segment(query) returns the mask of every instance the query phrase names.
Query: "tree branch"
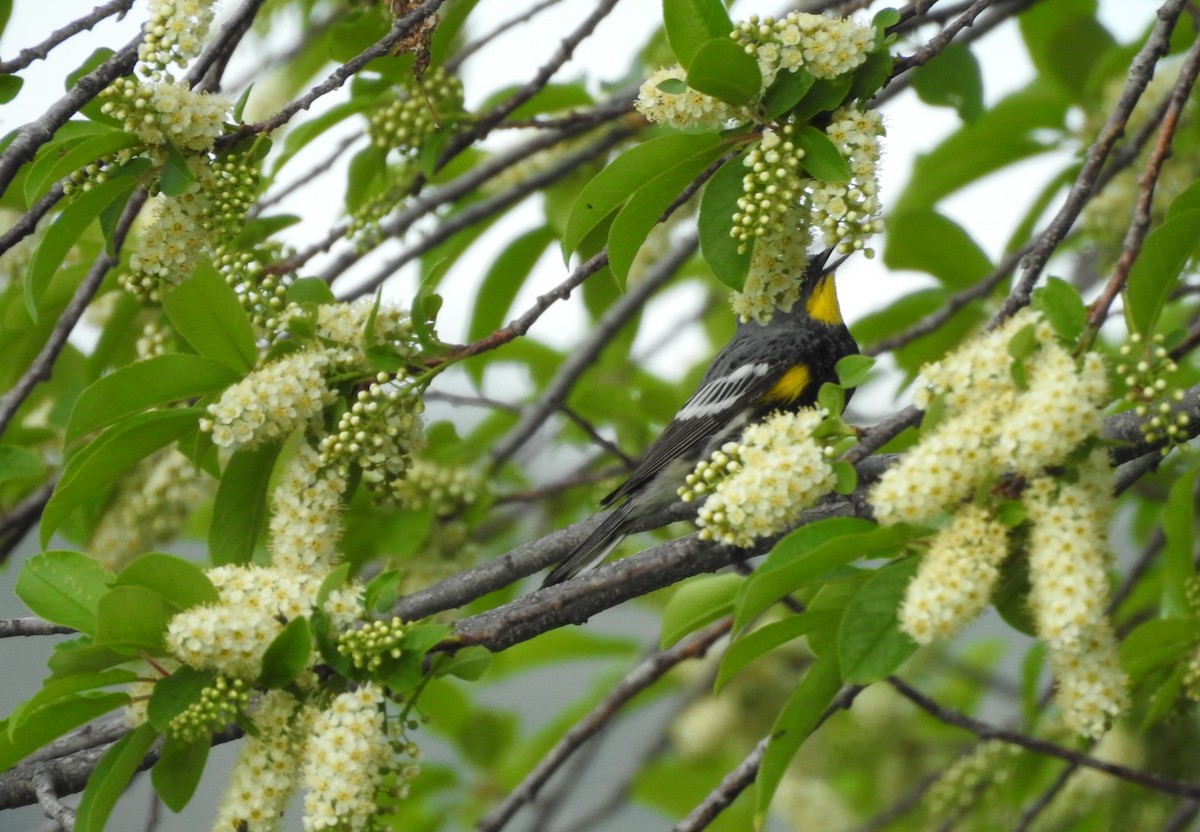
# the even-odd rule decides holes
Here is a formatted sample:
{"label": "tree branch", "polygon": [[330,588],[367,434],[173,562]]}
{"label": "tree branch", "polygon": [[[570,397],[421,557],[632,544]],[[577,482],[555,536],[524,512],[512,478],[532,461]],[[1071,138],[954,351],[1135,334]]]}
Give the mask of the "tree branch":
{"label": "tree branch", "polygon": [[91,29],[99,22],[115,14],[122,16],[133,6],[133,0],[111,0],[109,2],[96,6],[93,11],[51,33],[46,39],[32,47],[22,49],[15,58],[7,61],[0,61],[0,75],[16,73],[38,60],[45,60],[54,48],[74,36]]}

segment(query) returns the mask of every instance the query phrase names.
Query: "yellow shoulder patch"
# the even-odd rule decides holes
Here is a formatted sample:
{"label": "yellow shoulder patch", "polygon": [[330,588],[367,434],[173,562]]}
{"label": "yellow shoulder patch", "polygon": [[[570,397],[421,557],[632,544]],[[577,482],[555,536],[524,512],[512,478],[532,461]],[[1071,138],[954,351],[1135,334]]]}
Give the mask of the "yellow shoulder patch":
{"label": "yellow shoulder patch", "polygon": [[805,364],[795,364],[783,373],[780,377],[763,396],[763,401],[790,403],[795,401],[808,386],[810,379],[810,370]]}
{"label": "yellow shoulder patch", "polygon": [[842,318],[836,292],[835,282],[831,274],[821,278],[806,301],[806,311],[811,318],[817,321],[828,324],[842,324]]}

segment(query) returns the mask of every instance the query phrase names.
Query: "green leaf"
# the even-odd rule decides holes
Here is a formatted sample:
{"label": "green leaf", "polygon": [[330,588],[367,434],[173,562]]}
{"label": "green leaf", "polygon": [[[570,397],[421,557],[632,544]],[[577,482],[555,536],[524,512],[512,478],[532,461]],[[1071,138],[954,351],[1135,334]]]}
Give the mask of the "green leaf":
{"label": "green leaf", "polygon": [[1152,334],[1166,301],[1185,266],[1194,253],[1200,240],[1200,209],[1193,209],[1175,214],[1148,235],[1137,258],[1131,267],[1125,291],[1125,313],[1131,329],[1147,337]]}
{"label": "green leaf", "polygon": [[214,684],[217,673],[212,670],[198,670],[185,665],[155,683],[146,711],[148,721],[157,731],[166,732],[172,720],[193,704],[199,701],[204,690]]}
{"label": "green leaf", "polygon": [[128,669],[111,669],[102,671],[76,674],[63,678],[47,680],[35,695],[15,709],[8,719],[8,735],[11,737],[19,735],[23,724],[40,710],[54,703],[59,702],[78,693],[119,684],[127,684],[138,679],[138,674]]}
{"label": "green leaf", "polygon": [[474,645],[457,650],[453,655],[440,657],[433,665],[432,672],[436,677],[453,676],[468,681],[475,681],[482,677],[492,662],[492,655],[485,647]]}
{"label": "green leaf", "polygon": [[784,71],[779,73],[775,80],[762,96],[763,117],[769,121],[778,119],[798,104],[811,88],[815,80],[811,73],[801,67],[794,71]]}
{"label": "green leaf", "polygon": [[266,688],[281,688],[293,682],[308,665],[313,646],[313,641],[307,618],[298,617],[291,620],[273,640],[264,653],[259,683]]}
{"label": "green leaf", "polygon": [[802,163],[806,171],[816,179],[828,182],[847,182],[851,176],[849,163],[834,143],[823,131],[811,126],[805,126],[799,132],[796,138],[796,144],[805,152]]}
{"label": "green leaf", "polygon": [[116,577],[114,586],[139,586],[155,591],[179,611],[206,604],[218,602],[219,598],[217,591],[204,571],[192,563],[172,555],[160,553],[147,553],[138,557],[126,566]]}
{"label": "green leaf", "polygon": [[230,457],[220,481],[214,502],[212,522],[209,529],[208,542],[210,557],[214,565],[239,564],[249,563],[259,541],[268,516],[268,491],[271,475],[282,444],[272,442],[253,449],[238,449]]}
{"label": "green leaf", "polygon": [[95,633],[97,602],[108,589],[108,583],[114,576],[95,559],[79,552],[67,551],[48,551],[33,556],[26,561],[16,582],[15,593],[34,613],[52,622],[87,633]]}
{"label": "green leaf", "polygon": [[836,658],[830,654],[817,658],[809,667],[804,677],[794,690],[775,722],[762,761],[756,781],[756,824],[761,828],[774,795],[787,768],[804,742],[816,727],[842,686]]}
{"label": "green leaf", "polygon": [[770,554],[746,582],[736,604],[735,631],[741,630],[757,615],[790,593],[829,572],[862,557],[886,557],[910,541],[924,535],[927,530],[903,524],[884,527],[856,518],[832,518],[813,523],[795,530],[778,542]]}
{"label": "green leaf", "polygon": [[123,792],[157,737],[157,733],[149,724],[144,724],[116,742],[102,757],[91,774],[78,807],[74,832],[102,832],[115,804]]}
{"label": "green leaf", "polygon": [[1021,33],[1042,82],[1050,81],[1071,95],[1077,103],[1086,103],[1089,78],[1103,57],[1115,44],[1113,37],[1097,19],[1095,0],[1058,0],[1053,3],[1031,7],[1017,17]]}
{"label": "green leaf", "polygon": [[1066,341],[1072,342],[1082,333],[1086,320],[1087,312],[1076,288],[1058,277],[1050,276],[1045,285],[1035,290],[1032,296],[1032,307],[1040,312],[1054,328],[1059,337]]}
{"label": "green leaf", "polygon": [[0,77],[0,104],[6,104],[16,97],[23,85],[23,79],[15,75],[4,75]]}
{"label": "green leaf", "polygon": [[881,568],[862,585],[845,610],[838,635],[838,650],[841,672],[847,683],[866,685],[892,674],[917,648],[917,644],[899,628],[897,611],[906,589],[920,562],[919,558],[911,557]]}
{"label": "green leaf", "polygon": [[817,79],[794,108],[792,113],[798,123],[810,122],[817,114],[834,110],[845,101],[852,87],[853,75],[843,75],[832,79]]}
{"label": "green leaf", "polygon": [[304,122],[291,129],[283,143],[281,153],[275,161],[272,174],[273,178],[291,158],[313,140],[345,119],[374,105],[375,101],[368,96],[353,96],[351,100],[335,106],[318,116]]}
{"label": "green leaf", "polygon": [[838,361],[835,367],[840,385],[845,388],[853,388],[858,386],[866,380],[875,363],[875,358],[858,354],[846,355]]}
{"label": "green leaf", "polygon": [[712,148],[720,140],[714,133],[698,134],[670,134],[652,139],[629,150],[619,156],[603,169],[581,190],[571,209],[562,238],[562,247],[565,258],[569,258],[588,234],[622,205],[637,191],[663,172],[664,161],[688,158]]}
{"label": "green leaf", "polygon": [[779,621],[769,623],[738,638],[728,647],[722,656],[714,687],[714,694],[720,691],[734,675],[757,658],[816,629],[836,625],[841,615],[834,611],[820,611],[791,615]]}
{"label": "green leaf", "polygon": [[81,393],[73,406],[66,430],[66,441],[70,443],[91,431],[106,427],[129,415],[189,398],[195,398],[219,391],[239,380],[240,376],[224,363],[200,356],[182,353],[158,356],[123,367],[97,380]]}
{"label": "green leaf", "polygon": [[[911,269],[931,274],[949,288],[958,289],[972,286],[994,269],[991,261],[979,246],[961,226],[935,211],[929,210],[895,214],[890,218],[886,245],[883,256],[884,263],[891,269]],[[938,245],[929,245],[930,240],[936,240]]]}
{"label": "green leaf", "polygon": [[957,43],[950,43],[935,57],[915,70],[912,78],[914,88],[921,100],[929,104],[954,108],[964,122],[974,121],[983,111],[983,87],[981,71],[975,56],[967,46]]}
{"label": "green leaf", "polygon": [[857,488],[858,480],[857,469],[846,460],[834,460],[833,467],[836,479],[834,490],[837,494],[848,495],[853,494]]}
{"label": "green leaf", "polygon": [[202,411],[198,408],[146,412],[126,418],[108,428],[68,462],[54,492],[43,511],[39,529],[40,543],[44,546],[70,513],[104,493],[120,475],[146,456],[174,441],[195,427]]}
{"label": "green leaf", "polygon": [[757,61],[729,37],[727,34],[704,43],[696,53],[687,69],[687,84],[695,90],[734,105],[751,105],[757,101],[762,90],[762,77]]}
{"label": "green leaf", "polygon": [[699,243],[702,256],[719,281],[735,291],[742,291],[752,255],[752,240],[744,244],[744,251],[739,252],[739,242],[732,237],[733,215],[738,209],[737,200],[743,196],[744,156],[740,154],[725,162],[704,186],[700,200],[698,222]]}
{"label": "green leaf", "polygon": [[97,607],[97,623],[95,640],[97,645],[125,648],[158,654],[164,651],[164,640],[167,624],[176,611],[160,594],[142,586],[120,586],[114,588],[100,598]]}
{"label": "green leaf", "polygon": [[[475,297],[471,321],[468,330],[468,341],[476,341],[490,334],[503,325],[514,300],[533,268],[554,238],[549,226],[541,226],[518,236],[495,259],[484,278]],[[483,362],[472,362],[471,367],[482,372]]]}
{"label": "green leaf", "polygon": [[720,156],[725,149],[723,145],[711,144],[698,152],[682,158],[652,178],[636,191],[616,215],[608,232],[607,243],[610,268],[622,287],[638,251],[652,228],[656,225],[666,210],[694,180]]}
{"label": "green leaf", "polygon": [[209,736],[198,736],[190,740],[184,740],[174,734],[167,734],[159,759],[151,769],[151,780],[155,792],[167,807],[177,814],[189,803],[204,771],[211,743]]}
{"label": "green leaf", "polygon": [[891,77],[894,67],[894,58],[885,48],[869,54],[863,64],[854,72],[850,89],[846,97],[849,100],[867,101],[875,95]]}
{"label": "green leaf", "polygon": [[1193,619],[1166,618],[1147,621],[1134,628],[1121,642],[1119,648],[1120,666],[1135,685],[1147,677],[1153,671],[1176,664],[1193,651],[1200,636],[1200,622]]}
{"label": "green leaf", "polygon": [[41,478],[45,472],[45,467],[39,455],[24,447],[10,444],[0,444],[0,484],[14,480]]}
{"label": "green leaf", "polygon": [[659,648],[663,649],[677,642],[685,636],[730,613],[736,596],[745,579],[740,575],[733,573],[711,576],[704,576],[687,582],[673,593],[662,616]]}
{"label": "green leaf", "polygon": [[173,144],[167,143],[166,148],[166,157],[159,180],[160,188],[163,194],[170,197],[175,197],[185,194],[197,181],[188,164],[187,160]]}
{"label": "green leaf", "polygon": [[0,734],[0,771],[6,771],[18,762],[59,737],[129,703],[129,695],[123,692],[83,692],[53,702],[33,712],[15,729],[10,724]]}
{"label": "green leaf", "polygon": [[285,300],[289,303],[305,304],[310,303],[318,305],[336,303],[337,299],[326,282],[319,278],[312,277],[297,279],[289,286],[285,295]]}
{"label": "green leaf", "polygon": [[733,26],[723,3],[718,0],[663,0],[663,20],[668,42],[678,61],[686,69],[703,46],[717,38],[729,38],[733,30]]}
{"label": "green leaf", "polygon": [[[559,113],[570,110],[587,107],[595,103],[593,98],[582,83],[548,84],[542,87],[531,97],[509,113],[507,118],[511,120],[521,120],[548,113]],[[487,112],[497,105],[507,101],[523,88],[519,85],[510,85],[500,89],[486,97],[478,107],[474,108],[476,112]]]}
{"label": "green leaf", "polygon": [[48,285],[70,251],[82,234],[109,204],[127,198],[137,184],[133,177],[112,177],[103,183],[95,185],[89,190],[81,192],[62,210],[55,221],[45,233],[30,262],[25,280],[25,301],[30,317],[37,321],[41,299]]}
{"label": "green leaf", "polygon": [[43,148],[29,169],[23,186],[26,202],[31,205],[48,192],[52,185],[67,175],[119,150],[140,145],[140,140],[134,135],[119,129],[93,125],[97,132],[55,141]]}
{"label": "green leaf", "polygon": [[387,159],[388,149],[377,145],[372,142],[353,156],[348,166],[347,181],[345,196],[345,211],[352,215],[359,211],[368,201],[382,193],[387,184]]}
{"label": "green leaf", "polygon": [[[247,249],[265,241],[277,232],[290,227],[300,222],[302,217],[292,214],[262,216],[246,221],[238,232],[234,242],[235,246],[240,249]],[[299,280],[315,280],[322,282],[314,278],[303,278]],[[288,289],[292,288],[297,280]]]}
{"label": "green leaf", "polygon": [[253,329],[247,313],[233,290],[210,263],[201,260],[189,279],[163,296],[162,305],[172,324],[182,337],[201,355],[227,365],[241,376],[254,368],[257,360],[257,350]]}
{"label": "green leaf", "polygon": [[1196,538],[1195,515],[1196,507],[1194,498],[1197,470],[1193,469],[1178,477],[1171,487],[1163,509],[1161,525],[1165,538],[1163,553],[1163,594],[1160,608],[1165,617],[1184,617],[1192,615],[1186,596],[1186,588],[1195,571],[1193,556]]}
{"label": "green leaf", "polygon": [[51,671],[51,679],[62,679],[79,674],[97,672],[129,662],[130,658],[127,654],[107,647],[99,647],[93,644],[91,638],[86,635],[71,640],[55,644],[47,664]]}

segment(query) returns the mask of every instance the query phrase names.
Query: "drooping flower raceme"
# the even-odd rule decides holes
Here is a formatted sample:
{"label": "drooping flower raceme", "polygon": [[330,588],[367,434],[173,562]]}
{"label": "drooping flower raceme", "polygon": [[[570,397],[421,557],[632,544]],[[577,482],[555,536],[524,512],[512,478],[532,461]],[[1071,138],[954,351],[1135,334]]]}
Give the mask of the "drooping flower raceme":
{"label": "drooping flower raceme", "polygon": [[813,439],[813,432],[827,415],[823,409],[805,409],[794,413],[782,411],[747,427],[738,442],[728,442],[707,460],[700,462],[679,493],[688,502],[704,494],[709,495],[699,511],[697,520],[702,539],[714,539],[730,545],[749,547],[757,540],[783,531],[820,497],[832,490],[836,479],[822,445]]}
{"label": "drooping flower raceme", "polygon": [[322,465],[319,452],[303,443],[285,464],[271,499],[271,513],[268,526],[268,550],[273,565],[302,574],[323,574],[335,566],[339,557],[337,548],[343,529],[341,516],[347,480],[337,471]]}
{"label": "drooping flower raceme", "polygon": [[211,418],[202,420],[202,429],[211,432],[215,444],[224,448],[252,448],[263,442],[284,437],[312,421],[334,397],[326,384],[324,372],[329,363],[329,356],[322,350],[303,350],[288,354],[252,373],[223,392],[219,400],[207,407]]}

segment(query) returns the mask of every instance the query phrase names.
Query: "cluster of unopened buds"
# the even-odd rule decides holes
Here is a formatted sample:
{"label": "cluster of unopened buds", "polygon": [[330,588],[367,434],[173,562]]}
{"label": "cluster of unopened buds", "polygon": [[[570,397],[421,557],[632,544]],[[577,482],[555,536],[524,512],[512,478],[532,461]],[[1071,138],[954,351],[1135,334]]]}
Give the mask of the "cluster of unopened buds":
{"label": "cluster of unopened buds", "polygon": [[365,624],[359,629],[346,631],[339,637],[337,647],[338,653],[349,658],[354,666],[369,672],[378,668],[385,658],[398,659],[401,654],[400,643],[406,631],[401,618],[395,617],[388,621],[377,620]]}
{"label": "cluster of unopened buds", "polygon": [[1122,361],[1115,369],[1127,388],[1125,400],[1134,405],[1135,412],[1141,419],[1142,432],[1147,442],[1164,442],[1161,452],[1164,456],[1177,444],[1188,441],[1189,414],[1179,406],[1184,397],[1183,390],[1172,389],[1166,378],[1176,372],[1178,368],[1163,345],[1163,336],[1155,333],[1148,346],[1142,335],[1135,333],[1130,336],[1130,343],[1119,348]]}

